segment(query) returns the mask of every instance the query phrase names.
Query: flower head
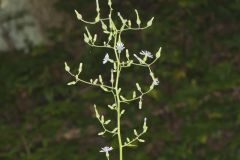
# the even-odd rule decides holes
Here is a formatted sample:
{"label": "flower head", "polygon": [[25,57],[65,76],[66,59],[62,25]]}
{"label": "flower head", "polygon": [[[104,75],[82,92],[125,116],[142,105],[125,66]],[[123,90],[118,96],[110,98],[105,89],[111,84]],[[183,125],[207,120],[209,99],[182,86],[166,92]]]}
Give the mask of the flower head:
{"label": "flower head", "polygon": [[148,51],[143,51],[143,50],[139,53],[142,55],[146,56],[150,58],[154,58],[153,57],[152,53]]}
{"label": "flower head", "polygon": [[107,153],[112,150],[114,149],[111,147],[106,146],[102,148],[101,148],[100,152],[104,152]]}
{"label": "flower head", "polygon": [[154,86],[159,85],[159,81],[158,78],[155,78],[153,81],[153,84],[156,85]]}
{"label": "flower head", "polygon": [[121,54],[122,50],[124,50],[125,49],[124,44],[122,42],[118,42],[116,46],[116,48],[119,54],[120,52]]}
{"label": "flower head", "polygon": [[103,60],[103,64],[105,64],[109,61],[109,57],[108,53],[107,53],[104,58]]}

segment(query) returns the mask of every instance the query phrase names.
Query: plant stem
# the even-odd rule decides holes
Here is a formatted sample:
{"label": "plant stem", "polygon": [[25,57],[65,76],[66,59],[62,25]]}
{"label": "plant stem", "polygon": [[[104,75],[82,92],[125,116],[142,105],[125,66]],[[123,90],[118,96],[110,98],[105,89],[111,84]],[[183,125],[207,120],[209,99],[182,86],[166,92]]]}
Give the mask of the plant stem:
{"label": "plant stem", "polygon": [[119,95],[117,95],[117,108],[118,106],[117,113],[117,120],[118,132],[118,136],[119,150],[119,160],[122,160],[123,158],[122,144],[121,133],[121,121],[120,123],[121,119],[121,116],[120,111],[121,113],[120,108],[120,104]]}
{"label": "plant stem", "polygon": [[[116,81],[115,88],[116,96],[117,112],[117,120],[118,136],[119,152],[119,160],[123,160],[123,149],[122,145],[121,128],[121,111],[120,96],[120,92],[118,91],[119,89],[119,80],[121,68],[120,56],[119,56],[117,51],[116,48],[115,46],[114,48],[114,50],[117,62],[117,70]],[[115,45],[116,47],[118,35],[117,32],[114,36],[114,47]]]}

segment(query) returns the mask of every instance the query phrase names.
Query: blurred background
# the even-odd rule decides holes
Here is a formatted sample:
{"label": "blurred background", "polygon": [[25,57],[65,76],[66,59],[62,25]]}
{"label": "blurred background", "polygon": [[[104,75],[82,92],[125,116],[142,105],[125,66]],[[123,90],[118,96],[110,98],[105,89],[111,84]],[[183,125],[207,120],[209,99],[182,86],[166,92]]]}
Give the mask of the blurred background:
{"label": "blurred background", "polygon": [[[135,21],[134,8],[138,9],[143,22],[147,22],[154,15],[156,21],[150,29],[143,31],[127,32],[124,36],[123,42],[134,54],[142,50],[148,50],[154,53],[162,46],[162,55],[159,62],[152,67],[161,84],[143,100],[143,109],[139,110],[135,103],[123,107],[127,110],[123,120],[124,136],[132,134],[133,128],[141,129],[143,117],[148,117],[149,131],[144,137],[147,143],[141,143],[138,148],[131,148],[124,151],[126,160],[240,160],[240,32],[240,0],[234,0],[122,0],[113,0],[114,11],[120,11],[123,16]],[[114,114],[108,111],[106,105],[112,103],[112,98],[97,88],[80,84],[73,86],[65,85],[73,79],[64,71],[64,64],[66,60],[75,72],[79,63],[84,62],[83,78],[88,79],[102,74],[106,82],[110,77],[109,65],[102,65],[102,60],[106,51],[88,47],[83,41],[84,24],[76,19],[74,9],[78,10],[86,19],[91,20],[95,18],[95,0],[1,0],[0,17],[0,154],[0,160],[94,160],[105,159],[105,155],[99,153],[100,147],[107,145],[113,146],[112,159],[117,159],[117,142],[114,137],[109,136],[103,138],[96,135],[101,130],[93,109],[93,104],[98,104],[101,113],[109,117],[114,117]],[[136,81],[148,87],[150,80],[147,72],[138,68],[133,68],[133,70],[125,71],[120,83],[125,88],[134,87]],[[99,0],[103,14],[107,14],[108,10],[106,0]],[[101,26],[90,26],[91,33],[101,33]]]}

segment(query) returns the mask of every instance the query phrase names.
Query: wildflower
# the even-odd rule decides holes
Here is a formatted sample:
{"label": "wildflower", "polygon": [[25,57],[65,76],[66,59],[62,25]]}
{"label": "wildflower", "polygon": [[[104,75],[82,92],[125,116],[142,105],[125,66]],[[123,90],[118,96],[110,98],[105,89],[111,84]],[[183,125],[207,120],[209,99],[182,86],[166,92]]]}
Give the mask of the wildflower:
{"label": "wildflower", "polygon": [[109,54],[107,53],[104,58],[103,60],[103,64],[106,64],[110,59],[109,58]]}
{"label": "wildflower", "polygon": [[147,51],[141,51],[140,54],[146,56],[150,58],[153,58],[153,56],[151,52]]}
{"label": "wildflower", "polygon": [[119,54],[120,52],[121,54],[122,50],[124,50],[125,49],[124,44],[122,42],[118,42],[116,46],[116,48]]}
{"label": "wildflower", "polygon": [[156,85],[154,86],[159,85],[159,81],[158,78],[155,78],[153,81],[153,85]]}
{"label": "wildflower", "polygon": [[104,146],[106,147],[101,148],[100,152],[104,152],[108,154],[109,150],[110,151],[114,149],[112,147]]}

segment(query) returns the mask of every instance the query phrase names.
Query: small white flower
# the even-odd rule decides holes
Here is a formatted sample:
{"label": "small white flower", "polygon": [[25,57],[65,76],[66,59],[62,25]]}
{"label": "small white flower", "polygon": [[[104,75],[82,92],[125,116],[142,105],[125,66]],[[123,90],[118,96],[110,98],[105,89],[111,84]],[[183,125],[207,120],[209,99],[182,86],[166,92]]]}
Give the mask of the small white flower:
{"label": "small white flower", "polygon": [[124,44],[122,42],[118,42],[116,46],[116,48],[118,51],[118,53],[121,53],[123,49],[124,50],[125,49]]}
{"label": "small white flower", "polygon": [[153,81],[153,84],[156,85],[154,86],[159,85],[159,81],[158,78],[155,78]]}
{"label": "small white flower", "polygon": [[111,147],[106,146],[102,148],[101,148],[100,152],[104,152],[107,153],[112,150],[114,149]]}
{"label": "small white flower", "polygon": [[109,61],[109,57],[108,53],[107,53],[104,58],[103,60],[103,64],[105,64]]}
{"label": "small white flower", "polygon": [[139,53],[142,55],[146,56],[150,58],[154,58],[153,57],[152,53],[148,51],[143,51],[143,50]]}

